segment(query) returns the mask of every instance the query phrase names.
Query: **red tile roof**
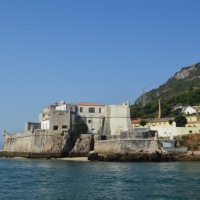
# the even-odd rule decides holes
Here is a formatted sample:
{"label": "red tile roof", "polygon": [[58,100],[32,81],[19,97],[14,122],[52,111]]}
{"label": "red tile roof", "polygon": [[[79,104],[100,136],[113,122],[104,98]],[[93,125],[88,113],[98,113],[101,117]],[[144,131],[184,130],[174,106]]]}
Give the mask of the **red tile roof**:
{"label": "red tile roof", "polygon": [[139,119],[137,120],[133,120],[131,121],[133,125],[134,124],[139,124],[141,120]]}
{"label": "red tile roof", "polygon": [[100,104],[99,104],[91,102],[81,102],[76,105],[78,106],[104,106],[106,105]]}

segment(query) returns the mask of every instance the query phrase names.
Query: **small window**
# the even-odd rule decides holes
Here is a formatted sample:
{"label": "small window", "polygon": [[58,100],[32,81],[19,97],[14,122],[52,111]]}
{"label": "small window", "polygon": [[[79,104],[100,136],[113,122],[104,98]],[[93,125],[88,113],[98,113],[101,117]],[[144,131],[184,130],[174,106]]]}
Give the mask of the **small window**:
{"label": "small window", "polygon": [[53,130],[58,130],[58,126],[53,126]]}
{"label": "small window", "polygon": [[88,120],[88,123],[91,123],[91,120]]}
{"label": "small window", "polygon": [[95,108],[91,107],[89,109],[89,113],[95,113]]}
{"label": "small window", "polygon": [[83,107],[80,107],[80,113],[84,112],[83,111]]}
{"label": "small window", "polygon": [[99,108],[99,113],[101,113],[101,108]]}
{"label": "small window", "polygon": [[63,129],[67,129],[67,125],[63,125],[62,128]]}

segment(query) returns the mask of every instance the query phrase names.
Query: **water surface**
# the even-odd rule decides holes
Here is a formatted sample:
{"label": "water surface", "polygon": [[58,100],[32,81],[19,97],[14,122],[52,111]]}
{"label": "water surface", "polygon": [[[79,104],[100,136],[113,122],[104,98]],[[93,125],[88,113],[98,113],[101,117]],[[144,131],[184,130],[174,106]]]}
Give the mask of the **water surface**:
{"label": "water surface", "polygon": [[122,163],[114,162],[76,162],[53,160],[17,159],[12,159],[0,158],[0,200],[9,199],[42,199],[46,200],[79,199],[83,200],[118,199],[200,199],[200,162],[181,162],[159,163]]}

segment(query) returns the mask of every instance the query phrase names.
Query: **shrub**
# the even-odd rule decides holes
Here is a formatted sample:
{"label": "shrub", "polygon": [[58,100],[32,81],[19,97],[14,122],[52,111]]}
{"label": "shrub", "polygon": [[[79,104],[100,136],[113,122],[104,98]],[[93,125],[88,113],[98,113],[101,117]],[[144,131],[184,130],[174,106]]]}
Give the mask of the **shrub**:
{"label": "shrub", "polygon": [[187,124],[187,120],[185,116],[183,116],[179,115],[181,116],[176,116],[174,120],[176,123],[176,127],[183,127]]}
{"label": "shrub", "polygon": [[140,125],[144,127],[146,125],[146,121],[145,120],[141,120]]}

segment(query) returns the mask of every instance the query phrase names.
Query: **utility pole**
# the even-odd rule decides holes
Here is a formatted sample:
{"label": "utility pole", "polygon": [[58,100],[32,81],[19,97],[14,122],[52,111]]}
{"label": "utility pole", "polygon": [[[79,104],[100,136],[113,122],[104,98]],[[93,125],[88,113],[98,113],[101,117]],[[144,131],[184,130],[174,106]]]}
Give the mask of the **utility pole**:
{"label": "utility pole", "polygon": [[161,99],[159,97],[159,108],[158,117],[160,120],[161,116]]}

